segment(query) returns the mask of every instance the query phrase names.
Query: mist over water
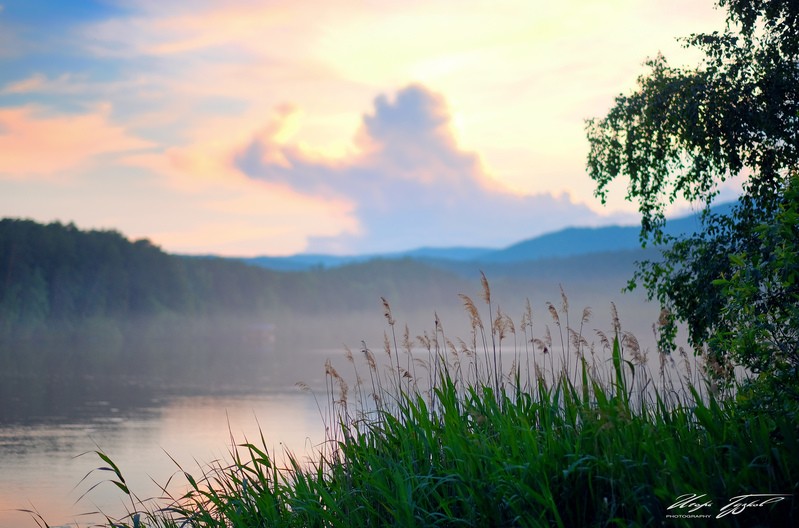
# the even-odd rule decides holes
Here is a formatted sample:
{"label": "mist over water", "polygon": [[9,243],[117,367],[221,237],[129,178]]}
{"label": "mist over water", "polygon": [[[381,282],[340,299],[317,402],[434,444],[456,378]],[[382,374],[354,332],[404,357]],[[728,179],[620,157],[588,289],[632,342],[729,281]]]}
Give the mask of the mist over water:
{"label": "mist over water", "polygon": [[[286,310],[258,316],[160,317],[119,322],[96,321],[91,330],[51,332],[47,335],[0,343],[0,528],[36,525],[30,515],[12,510],[34,507],[52,525],[89,525],[96,516],[81,517],[79,513],[101,510],[112,515],[124,515],[123,495],[109,482],[103,482],[76,503],[79,497],[111,474],[99,471],[80,479],[103,463],[91,451],[103,450],[119,465],[133,492],[142,499],[162,495],[157,485],[171,480],[170,491],[185,485],[175,461],[187,471],[201,474],[203,465],[227,458],[233,442],[258,441],[262,432],[269,448],[280,454],[286,448],[301,458],[312,455],[324,440],[325,363],[328,358],[345,377],[353,375],[345,358],[346,347],[359,354],[365,344],[385,364],[384,341],[392,338],[380,298],[386,296],[397,324],[393,329],[398,338],[408,329],[410,340],[436,333],[435,318],[448,340],[470,342],[473,329],[459,293],[473,298],[487,327],[498,309],[513,320],[518,331],[503,342],[506,369],[517,351],[525,347],[520,321],[528,298],[533,311],[533,334],[540,339],[548,330],[553,339],[552,354],[560,353],[560,331],[548,311],[549,302],[565,317],[561,285],[567,297],[571,326],[576,328],[585,307],[592,307],[593,315],[583,327],[583,336],[590,342],[598,342],[594,329],[612,334],[611,302],[615,303],[624,329],[636,333],[643,348],[655,349],[651,326],[658,316],[658,307],[645,303],[641,293],[621,294],[622,280],[602,282],[578,279],[557,282],[501,277],[491,281],[493,314],[482,300],[478,273],[474,279],[455,283],[432,300],[423,290],[404,290],[395,303],[389,294],[367,285],[339,306],[334,302],[314,310]],[[298,389],[297,381],[309,386],[310,392]],[[528,342],[528,352],[542,353]]]}

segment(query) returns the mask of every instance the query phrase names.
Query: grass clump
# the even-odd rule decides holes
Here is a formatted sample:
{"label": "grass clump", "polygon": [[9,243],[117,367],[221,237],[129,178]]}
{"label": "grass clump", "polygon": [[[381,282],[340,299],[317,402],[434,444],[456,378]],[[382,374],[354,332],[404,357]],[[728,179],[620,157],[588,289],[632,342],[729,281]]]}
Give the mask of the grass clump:
{"label": "grass clump", "polygon": [[[471,337],[456,344],[447,338],[436,315],[434,329],[412,340],[407,328],[398,338],[389,303],[382,300],[388,325],[384,357],[378,358],[364,343],[360,355],[347,350],[353,378],[348,381],[329,361],[326,366],[326,404],[322,405],[329,437],[311,462],[302,462],[288,452],[280,465],[261,441],[233,446],[230,463],[215,463],[198,479],[181,469],[189,491],[154,508],[135,508],[123,521],[109,521],[109,526],[142,527],[529,526],[630,526],[695,525],[698,519],[681,515],[705,515],[726,526],[790,526],[799,522],[799,437],[795,413],[771,415],[742,411],[730,394],[722,394],[699,377],[696,368],[668,375],[669,356],[661,356],[659,373],[652,373],[636,339],[622,331],[614,308],[612,338],[599,331],[600,351],[582,335],[592,313],[586,308],[576,329],[569,325],[568,300],[564,293],[561,307],[546,306],[561,342],[554,346],[549,327],[536,338],[529,301],[517,330],[512,320],[493,305],[485,279],[482,296],[488,307],[488,324],[484,324],[476,303],[462,296],[471,324]],[[772,499],[735,511],[728,503],[748,494],[780,494]],[[695,509],[680,500],[695,494]],[[512,364],[503,370],[503,358]]]}

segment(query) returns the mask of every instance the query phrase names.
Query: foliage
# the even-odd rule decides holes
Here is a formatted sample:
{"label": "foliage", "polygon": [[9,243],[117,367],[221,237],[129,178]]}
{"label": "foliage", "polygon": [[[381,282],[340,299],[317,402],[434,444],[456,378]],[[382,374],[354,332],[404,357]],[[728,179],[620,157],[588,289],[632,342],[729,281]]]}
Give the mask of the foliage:
{"label": "foliage", "polygon": [[230,310],[255,310],[268,304],[271,293],[268,287],[268,273],[234,262],[221,263],[212,259],[189,259],[169,255],[146,240],[130,241],[115,231],[81,231],[71,224],[53,223],[46,225],[27,220],[3,219],[0,224],[0,319],[5,327],[0,330],[55,322],[84,320],[94,317],[126,318],[167,313],[204,314],[223,308]]}
{"label": "foliage", "polygon": [[799,333],[799,256],[796,251],[799,238],[799,178],[794,178],[787,190],[772,222],[759,224],[754,230],[755,243],[750,246],[750,253],[730,253],[730,276],[713,281],[726,300],[719,317],[718,330],[712,338],[711,349],[718,354],[723,351],[739,362],[747,364],[758,376],[759,383],[766,389],[759,399],[765,398],[774,406],[781,395],[786,395],[799,402]]}
{"label": "foliage", "polygon": [[[728,9],[728,27],[721,33],[691,35],[685,43],[704,52],[703,64],[693,69],[673,68],[660,56],[648,62],[649,73],[639,78],[639,88],[630,96],[619,96],[606,118],[588,120],[587,132],[591,147],[587,163],[591,176],[597,183],[596,194],[605,202],[611,182],[623,175],[628,179],[626,199],[637,202],[642,216],[641,240],[665,246],[662,260],[643,262],[630,285],[641,284],[666,307],[662,346],[673,351],[677,322],[686,322],[693,345],[707,345],[720,377],[727,379],[735,362],[763,375],[761,379],[776,377],[774,388],[788,388],[795,397],[799,383],[796,358],[796,282],[782,271],[785,264],[790,270],[799,247],[794,216],[797,196],[795,179],[799,176],[799,3],[783,0],[720,0],[719,5]],[[704,231],[681,239],[663,234],[665,206],[679,198],[705,203]],[[744,177],[743,194],[728,217],[711,214],[710,206],[722,182],[737,176]]]}
{"label": "foliage", "polygon": [[450,273],[413,261],[373,261],[338,269],[303,272],[279,272],[248,265],[233,258],[191,257],[168,254],[146,240],[130,241],[115,231],[81,230],[70,224],[53,223],[44,225],[29,220],[0,219],[0,338],[40,333],[59,327],[81,324],[92,319],[107,319],[113,323],[145,317],[198,316],[272,316],[295,312],[317,314],[337,305],[341,310],[362,310],[374,302],[371,292],[376,289],[409,302],[437,302],[446,291],[457,290],[462,280]]}

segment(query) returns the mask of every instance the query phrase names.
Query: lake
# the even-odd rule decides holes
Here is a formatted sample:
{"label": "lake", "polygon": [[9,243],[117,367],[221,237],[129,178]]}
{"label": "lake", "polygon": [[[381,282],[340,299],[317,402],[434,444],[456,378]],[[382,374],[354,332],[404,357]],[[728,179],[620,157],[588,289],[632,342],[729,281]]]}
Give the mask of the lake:
{"label": "lake", "polygon": [[[280,458],[286,448],[301,458],[312,453],[325,436],[322,416],[313,395],[294,386],[298,380],[323,390],[324,362],[327,357],[341,356],[341,351],[292,352],[290,358],[259,346],[242,347],[242,342],[210,344],[206,341],[182,345],[203,357],[203,366],[170,372],[170,361],[164,361],[163,368],[142,367],[152,349],[121,353],[114,369],[105,364],[103,376],[81,362],[70,369],[49,369],[35,373],[15,371],[6,361],[0,379],[0,528],[37,527],[31,515],[16,509],[35,509],[52,526],[89,526],[103,518],[81,513],[101,511],[115,517],[127,512],[123,494],[107,480],[113,476],[110,472],[91,471],[105,464],[93,451],[102,450],[120,467],[132,491],[142,499],[159,496],[159,487],[179,471],[176,462],[193,475],[201,474],[203,464],[228,459],[232,441],[259,443],[262,432],[268,448]],[[178,492],[187,486],[182,476],[176,475],[169,489]],[[203,355],[206,348],[213,348],[222,359],[211,361]],[[125,356],[139,357],[140,371],[133,369]],[[15,352],[29,359],[34,352],[15,347]],[[175,350],[174,342],[165,350]],[[21,348],[40,346],[29,343]]]}
{"label": "lake", "polygon": [[[103,519],[79,514],[100,510],[116,518],[127,512],[123,494],[108,481],[112,473],[91,471],[105,464],[92,451],[102,450],[119,466],[132,491],[142,500],[159,495],[159,486],[175,476],[169,490],[179,493],[186,486],[175,462],[193,475],[203,474],[202,465],[228,458],[232,442],[259,441],[262,431],[268,447],[279,459],[286,448],[303,460],[324,440],[325,362],[329,357],[346,378],[350,369],[344,357],[347,344],[362,362],[360,338],[365,338],[378,358],[382,358],[384,322],[381,312],[368,315],[344,315],[332,321],[311,315],[292,324],[279,322],[273,327],[254,321],[228,320],[173,323],[169,320],[115,327],[99,321],[90,332],[71,332],[69,340],[31,338],[13,343],[0,340],[0,528],[36,527],[35,519],[17,509],[36,509],[51,526],[88,526]],[[469,336],[468,320],[457,305],[457,311],[442,318],[449,337]],[[430,328],[433,318],[425,313],[412,325],[411,339]],[[608,329],[610,318],[603,314],[584,331],[592,342],[594,327]],[[646,320],[647,312],[634,303],[623,312]],[[320,399],[321,412],[313,395],[298,389],[296,382],[308,384]],[[513,363],[513,345],[506,343],[506,369]],[[538,358],[554,371],[551,355]],[[536,336],[544,335],[543,323],[537,323]],[[516,341],[524,343],[521,324]],[[425,359],[429,353],[421,350],[418,357]]]}

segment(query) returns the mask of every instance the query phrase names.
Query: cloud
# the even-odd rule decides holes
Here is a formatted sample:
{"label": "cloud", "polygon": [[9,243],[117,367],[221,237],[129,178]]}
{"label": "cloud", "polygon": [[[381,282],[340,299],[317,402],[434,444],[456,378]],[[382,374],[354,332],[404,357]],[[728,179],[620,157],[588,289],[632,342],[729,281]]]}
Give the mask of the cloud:
{"label": "cloud", "polygon": [[315,237],[310,240],[310,251],[362,252],[394,250],[429,245],[478,245],[499,246],[567,225],[599,223],[599,216],[584,205],[576,204],[565,194],[558,197],[548,193],[525,195],[513,193],[488,176],[476,155],[460,148],[452,133],[450,115],[444,98],[417,83],[399,91],[394,99],[381,95],[375,99],[373,112],[363,116],[361,129],[355,139],[358,152],[345,159],[329,160],[315,156],[293,145],[277,143],[269,134],[257,134],[235,155],[236,166],[249,177],[288,186],[303,194],[351,202],[359,230],[332,237]]}
{"label": "cloud", "polygon": [[[233,127],[208,125],[213,131],[198,131],[187,145],[167,147],[162,151],[132,154],[120,161],[154,176],[150,187],[158,196],[167,195],[174,197],[171,202],[150,208],[151,215],[160,221],[151,227],[150,238],[174,251],[190,253],[213,252],[219,254],[241,256],[289,254],[304,251],[309,236],[333,237],[357,229],[347,201],[302,194],[286,185],[246,177],[234,164],[234,154],[246,135],[238,136]],[[292,117],[296,112],[289,104],[277,109],[275,120],[259,133],[276,142],[283,141],[290,133]],[[219,134],[220,129],[226,130],[226,134]]]}
{"label": "cloud", "polygon": [[90,111],[80,114],[49,114],[34,106],[11,108],[0,108],[0,152],[4,153],[0,159],[0,178],[54,178],[80,166],[88,164],[102,155],[113,155],[153,147],[152,143],[130,134],[124,127],[114,124],[110,120],[111,109],[109,105],[98,105]]}
{"label": "cloud", "polygon": [[87,101],[91,98],[97,99],[98,95],[108,97],[122,90],[138,89],[142,83],[137,81],[93,82],[85,75],[76,75],[69,73],[63,73],[57,76],[50,77],[40,72],[36,72],[20,80],[9,82],[0,89],[0,95],[29,95],[33,94],[44,95],[84,95]]}
{"label": "cloud", "polygon": [[[579,202],[593,202],[593,185],[587,182],[584,168],[587,151],[583,119],[606,113],[615,95],[632,87],[646,57],[663,50],[671,58],[684,52],[674,37],[715,27],[722,15],[709,4],[700,6],[695,0],[677,0],[667,3],[612,0],[602,3],[568,0],[562,2],[512,1],[500,7],[472,0],[436,3],[413,0],[397,3],[338,0],[333,2],[245,0],[180,2],[176,0],[132,0],[112,16],[91,20],[71,33],[83,53],[96,60],[107,60],[127,73],[147,67],[150,98],[136,106],[136,118],[160,104],[175,121],[157,129],[159,134],[172,131],[182,139],[204,125],[198,121],[211,110],[220,113],[233,109],[257,117],[288,98],[308,112],[301,135],[317,149],[341,153],[345,146],[336,138],[349,137],[365,97],[417,80],[446,94],[454,116],[449,127],[455,131],[461,147],[480,153],[481,162],[491,174],[513,188],[530,192],[568,192]],[[611,197],[613,210],[635,211],[619,197]],[[126,87],[119,91],[126,97],[135,92]]]}
{"label": "cloud", "polygon": [[[115,0],[75,9],[44,2],[41,9],[7,8],[0,16],[0,199],[45,210],[41,189],[56,182],[61,190],[90,174],[64,219],[89,218],[97,203],[112,204],[100,223],[162,240],[171,249],[185,251],[219,250],[224,232],[248,238],[221,250],[245,254],[321,250],[344,252],[390,250],[423,245],[483,244],[497,246],[568,224],[593,224],[635,220],[611,215],[610,211],[634,213],[635,205],[624,202],[622,187],[602,213],[585,170],[584,118],[605,113],[615,95],[633,85],[643,59],[660,49],[673,58],[674,36],[716,27],[721,14],[690,0],[667,3],[611,0],[600,5],[581,0],[508,2],[501,7],[476,1],[432,3],[414,0],[403,2],[231,0],[223,3],[213,0]],[[164,197],[162,214],[143,231],[140,209],[152,210],[155,198],[130,192],[133,185]],[[113,200],[85,199],[100,181],[109,183],[105,191],[131,201],[130,214],[117,222],[116,212],[127,211]],[[65,207],[60,195],[47,194],[50,208]],[[25,180],[41,184],[26,191]],[[273,234],[292,232],[272,243]],[[393,92],[413,81],[421,83]],[[68,173],[70,181],[54,178]]]}
{"label": "cloud", "polygon": [[21,94],[39,91],[43,88],[47,81],[46,77],[41,74],[34,74],[33,76],[19,81],[8,84],[0,90],[0,95],[13,94]]}
{"label": "cloud", "polygon": [[263,35],[283,36],[293,44],[301,46],[303,37],[316,25],[314,21],[328,18],[331,13],[340,16],[345,7],[340,1],[336,6],[314,2],[254,2],[250,0],[236,0],[222,3],[213,1],[187,2],[135,0],[126,4],[126,13],[88,24],[85,29],[91,31],[93,40],[86,43],[89,50],[97,55],[125,57],[141,55],[162,56],[188,55],[212,49],[274,55],[291,55],[297,52],[296,47],[287,45],[275,46],[273,40],[265,39]]}

